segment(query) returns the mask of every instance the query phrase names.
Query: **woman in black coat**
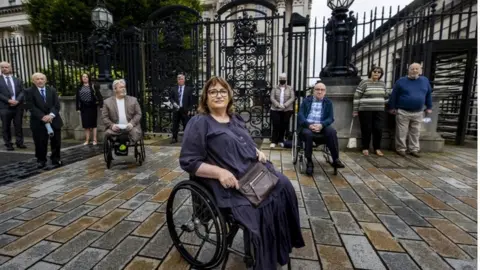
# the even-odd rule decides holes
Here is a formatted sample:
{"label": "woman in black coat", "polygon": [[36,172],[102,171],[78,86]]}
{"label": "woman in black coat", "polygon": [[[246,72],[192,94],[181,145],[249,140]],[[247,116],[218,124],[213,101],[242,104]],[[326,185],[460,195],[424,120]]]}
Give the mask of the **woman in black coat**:
{"label": "woman in black coat", "polygon": [[99,90],[99,86],[92,83],[90,75],[84,72],[81,76],[81,83],[77,89],[76,96],[76,109],[80,112],[81,116],[82,126],[85,130],[85,137],[86,139],[84,145],[88,145],[90,140],[90,131],[93,131],[93,145],[97,145],[97,117],[98,107],[103,107],[103,98]]}

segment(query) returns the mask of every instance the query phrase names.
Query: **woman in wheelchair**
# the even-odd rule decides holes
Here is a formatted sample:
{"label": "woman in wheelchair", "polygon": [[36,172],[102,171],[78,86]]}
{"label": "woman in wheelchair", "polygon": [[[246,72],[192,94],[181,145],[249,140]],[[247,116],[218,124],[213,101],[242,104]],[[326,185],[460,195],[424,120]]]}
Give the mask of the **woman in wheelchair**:
{"label": "woman in wheelchair", "polygon": [[[241,117],[233,113],[233,92],[230,86],[223,78],[213,77],[205,83],[198,110],[199,114],[190,120],[185,130],[180,157],[180,166],[187,172],[203,182],[212,192],[216,200],[218,207],[228,209],[233,215],[234,219],[246,228],[244,234],[248,234],[250,241],[254,248],[256,261],[254,269],[259,270],[265,270],[276,269],[277,263],[284,266],[289,260],[289,255],[293,247],[298,248],[305,246],[301,231],[299,218],[298,203],[294,188],[286,176],[274,170],[273,165],[266,160],[265,154],[258,150]],[[278,177],[278,182],[268,196],[256,207],[244,196],[239,191],[240,186],[239,181],[253,165],[261,162]]]}

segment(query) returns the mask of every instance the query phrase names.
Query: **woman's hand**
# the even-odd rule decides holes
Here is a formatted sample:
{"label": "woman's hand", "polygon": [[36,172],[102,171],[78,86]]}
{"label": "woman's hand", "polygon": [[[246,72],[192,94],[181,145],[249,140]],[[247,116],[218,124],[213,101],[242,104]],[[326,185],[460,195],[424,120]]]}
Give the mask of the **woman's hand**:
{"label": "woman's hand", "polygon": [[266,154],[260,151],[261,150],[256,149],[258,160],[259,161],[263,163],[266,163],[267,159],[266,155],[264,155]]}
{"label": "woman's hand", "polygon": [[224,188],[233,188],[239,189],[239,185],[238,181],[235,177],[230,171],[223,169],[221,169],[218,176],[218,179],[221,184]]}

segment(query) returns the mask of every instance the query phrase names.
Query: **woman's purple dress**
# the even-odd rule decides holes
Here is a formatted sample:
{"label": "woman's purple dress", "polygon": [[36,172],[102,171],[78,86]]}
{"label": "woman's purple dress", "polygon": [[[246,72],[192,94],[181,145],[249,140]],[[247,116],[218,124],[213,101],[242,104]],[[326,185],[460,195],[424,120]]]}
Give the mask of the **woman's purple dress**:
{"label": "woman's purple dress", "polygon": [[[203,179],[212,190],[217,203],[220,208],[229,208],[235,219],[246,227],[255,248],[256,270],[265,270],[276,269],[277,262],[282,265],[288,263],[289,255],[293,247],[298,248],[305,246],[302,235],[299,218],[298,203],[295,191],[289,179],[279,172],[275,172],[280,180],[270,195],[258,208],[254,208],[247,199],[236,190],[223,188],[218,180]],[[256,146],[240,116],[232,116],[230,123],[219,123],[209,115],[197,115],[189,121],[184,134],[180,156],[180,166],[188,173],[194,175],[202,163],[215,164],[230,171],[237,179],[241,178],[252,163],[257,162],[256,151]],[[227,130],[232,131],[234,138]],[[273,166],[268,162],[266,166]]]}

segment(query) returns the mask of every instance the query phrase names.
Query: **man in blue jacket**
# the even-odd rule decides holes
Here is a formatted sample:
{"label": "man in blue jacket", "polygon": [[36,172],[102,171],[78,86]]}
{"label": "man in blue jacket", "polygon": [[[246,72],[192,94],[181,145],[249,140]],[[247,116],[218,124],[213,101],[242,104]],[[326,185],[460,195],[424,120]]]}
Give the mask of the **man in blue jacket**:
{"label": "man in blue jacket", "polygon": [[337,132],[331,125],[334,121],[332,101],[325,97],[326,91],[326,87],[323,83],[317,82],[315,85],[313,95],[306,97],[301,104],[298,114],[299,133],[305,143],[305,157],[307,160],[307,175],[311,175],[313,172],[313,167],[312,156],[314,137],[315,134],[323,134],[325,143],[331,154],[333,161],[332,166],[339,168],[343,168],[345,167],[339,158],[338,143]]}
{"label": "man in blue jacket", "polygon": [[408,72],[408,76],[400,78],[395,84],[389,102],[390,112],[396,115],[396,136],[395,140],[397,153],[401,156],[405,156],[407,151],[407,145],[406,140],[408,136],[408,153],[415,157],[421,157],[418,153],[420,149],[420,145],[419,141],[421,124],[423,120],[424,110],[429,115],[432,111],[432,99],[431,95],[432,89],[429,81],[425,76],[420,76],[422,72],[422,68],[420,64],[416,63],[412,63],[409,67]]}

